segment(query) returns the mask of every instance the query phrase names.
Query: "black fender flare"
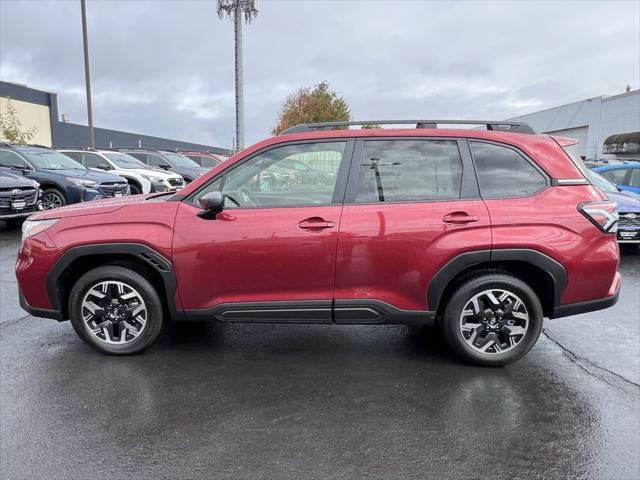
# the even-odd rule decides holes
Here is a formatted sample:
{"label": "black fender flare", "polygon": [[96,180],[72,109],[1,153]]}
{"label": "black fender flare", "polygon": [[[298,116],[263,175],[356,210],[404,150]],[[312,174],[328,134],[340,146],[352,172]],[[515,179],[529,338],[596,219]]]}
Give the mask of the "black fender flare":
{"label": "black fender flare", "polygon": [[561,297],[567,283],[567,272],[561,264],[547,255],[538,251],[530,249],[496,249],[492,250],[473,251],[461,254],[455,257],[442,267],[429,283],[427,295],[428,306],[430,310],[437,311],[444,291],[449,284],[459,273],[468,268],[478,264],[505,261],[518,261],[528,263],[539,268],[551,276],[554,286],[554,303],[557,307],[560,303]]}
{"label": "black fender flare", "polygon": [[177,286],[174,272],[170,260],[148,246],[137,243],[107,243],[103,244],[92,244],[73,247],[66,251],[56,263],[47,276],[46,281],[46,288],[49,299],[54,311],[63,312],[60,297],[59,278],[73,262],[83,257],[102,255],[107,256],[121,254],[133,256],[140,260],[160,275],[164,286],[164,292],[171,319],[181,319],[184,315],[183,311],[176,308],[175,297]]}

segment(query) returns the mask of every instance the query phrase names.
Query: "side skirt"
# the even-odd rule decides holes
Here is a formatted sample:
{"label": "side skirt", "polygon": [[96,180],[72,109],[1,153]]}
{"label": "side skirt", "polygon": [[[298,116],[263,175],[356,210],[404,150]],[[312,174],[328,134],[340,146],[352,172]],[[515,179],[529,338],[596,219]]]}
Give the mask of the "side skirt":
{"label": "side skirt", "polygon": [[380,300],[337,300],[333,301],[315,301],[249,302],[221,304],[209,309],[184,310],[187,319],[193,321],[217,321],[229,323],[239,322],[246,323],[337,324],[390,324],[433,325],[435,320],[435,312],[402,310]]}

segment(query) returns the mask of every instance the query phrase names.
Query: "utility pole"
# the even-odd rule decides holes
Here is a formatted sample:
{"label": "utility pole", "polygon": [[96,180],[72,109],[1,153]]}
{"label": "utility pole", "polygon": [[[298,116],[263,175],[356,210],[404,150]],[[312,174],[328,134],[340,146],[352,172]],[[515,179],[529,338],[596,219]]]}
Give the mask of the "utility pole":
{"label": "utility pole", "polygon": [[236,118],[236,135],[235,139],[236,151],[244,149],[244,111],[243,88],[242,29],[242,16],[248,23],[258,14],[257,4],[257,0],[217,0],[217,13],[221,19],[226,15],[234,20],[235,43],[235,96]]}
{"label": "utility pole", "polygon": [[86,92],[87,106],[88,120],[89,148],[95,149],[92,109],[91,85],[88,46],[88,41],[85,0],[80,0],[81,6],[82,27],[83,37],[84,59],[85,74]]}

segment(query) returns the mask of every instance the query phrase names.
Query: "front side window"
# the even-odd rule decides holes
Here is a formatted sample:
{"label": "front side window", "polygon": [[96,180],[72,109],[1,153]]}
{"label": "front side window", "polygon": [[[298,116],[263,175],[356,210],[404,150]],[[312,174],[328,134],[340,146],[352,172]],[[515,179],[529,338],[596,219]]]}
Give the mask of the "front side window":
{"label": "front side window", "polygon": [[167,152],[163,152],[164,157],[167,159],[164,163],[169,163],[173,166],[183,167],[188,168],[196,168],[200,166],[191,159],[183,155],[175,153]]}
{"label": "front side window", "polygon": [[16,153],[12,151],[6,150],[0,150],[0,166],[7,167],[28,168],[27,163]]}
{"label": "front side window", "polygon": [[[222,192],[225,197],[225,208],[252,208],[263,207],[327,205],[332,203],[338,172],[344,156],[346,142],[322,142],[318,143],[289,145],[273,148],[242,163],[224,175],[222,179]],[[200,197],[210,191],[219,189],[218,179],[194,196],[193,202],[197,205]],[[303,172],[292,167],[291,161],[301,162],[306,168]],[[317,168],[321,164],[325,169]]]}
{"label": "front side window", "polygon": [[636,168],[631,170],[630,184],[632,187],[636,187],[640,188],[640,168]]}
{"label": "front side window", "polygon": [[624,184],[627,173],[627,169],[621,168],[619,169],[613,169],[602,172],[601,171],[601,175],[606,179],[615,184]]}
{"label": "front side window", "polygon": [[505,198],[531,195],[545,188],[547,184],[545,177],[522,155],[515,150],[504,146],[488,143],[471,141],[470,145],[478,177],[482,198]]}
{"label": "front side window", "polygon": [[151,166],[158,167],[167,166],[171,166],[165,159],[158,155],[154,154],[146,154],[146,163]]}
{"label": "front side window", "polygon": [[96,154],[88,153],[83,153],[83,163],[85,167],[90,168],[98,168],[99,165],[103,165],[108,164],[103,158]]}
{"label": "front side window", "polygon": [[462,162],[457,142],[449,140],[382,140],[378,141],[366,141],[363,155],[358,168],[356,203],[423,201],[454,199],[460,198],[462,173]]}

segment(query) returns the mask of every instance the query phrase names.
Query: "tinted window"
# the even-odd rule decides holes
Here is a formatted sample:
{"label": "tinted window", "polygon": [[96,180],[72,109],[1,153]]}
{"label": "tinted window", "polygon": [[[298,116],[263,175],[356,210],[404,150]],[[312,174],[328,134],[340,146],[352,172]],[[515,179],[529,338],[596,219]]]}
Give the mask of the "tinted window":
{"label": "tinted window", "polygon": [[7,150],[0,150],[0,166],[5,167],[17,166],[21,168],[28,168],[26,163],[19,155],[14,152]]}
{"label": "tinted window", "polygon": [[365,141],[364,155],[359,165],[357,191],[355,201],[359,203],[406,201],[422,201],[460,198],[462,170],[461,158],[456,141],[394,140],[392,141]]}
{"label": "tinted window", "polygon": [[[224,176],[222,191],[225,196],[225,208],[247,208],[298,205],[324,205],[331,204],[336,184],[338,170],[343,159],[346,142],[323,142],[316,143],[280,146],[255,156],[233,169]],[[325,158],[332,168],[325,170],[314,168],[318,158]],[[292,168],[289,163],[292,159],[303,164],[308,168],[302,172]],[[194,198],[194,203],[198,204],[198,198],[206,191],[211,191],[213,187],[209,186]]]}
{"label": "tinted window", "polygon": [[142,153],[134,152],[128,152],[125,154],[132,156],[142,162],[146,164],[148,164],[147,162],[147,158],[146,154]]}
{"label": "tinted window", "polygon": [[66,152],[60,152],[67,156],[79,162],[82,162],[82,155],[84,155],[80,152],[70,152],[64,151]]}
{"label": "tinted window", "polygon": [[640,168],[636,168],[631,170],[630,185],[633,187],[640,187]]}
{"label": "tinted window", "polygon": [[159,167],[165,165],[169,165],[167,161],[160,156],[159,155],[151,154],[146,154],[147,164],[152,166]]}
{"label": "tinted window", "polygon": [[479,182],[482,198],[498,198],[522,196],[530,195],[546,187],[545,177],[518,152],[510,148],[488,143],[470,142]]}
{"label": "tinted window", "polygon": [[83,163],[85,167],[90,168],[96,168],[100,165],[105,165],[107,164],[106,160],[105,160],[98,155],[87,153],[83,153]]}
{"label": "tinted window", "polygon": [[615,184],[624,184],[627,170],[622,168],[620,169],[613,169],[602,172],[601,173],[602,176],[611,182]]}

